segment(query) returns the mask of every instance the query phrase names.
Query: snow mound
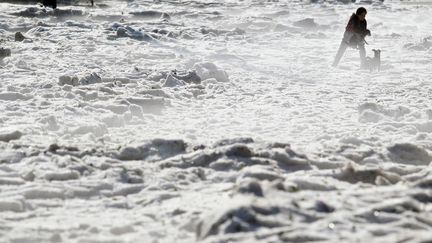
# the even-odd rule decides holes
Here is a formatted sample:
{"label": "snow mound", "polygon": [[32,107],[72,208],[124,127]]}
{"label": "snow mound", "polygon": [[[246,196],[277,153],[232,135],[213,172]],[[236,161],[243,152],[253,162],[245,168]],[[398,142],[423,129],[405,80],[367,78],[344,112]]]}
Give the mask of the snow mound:
{"label": "snow mound", "polygon": [[0,135],[0,141],[7,142],[12,141],[10,140],[15,140],[20,139],[23,134],[19,131],[14,131],[12,132],[1,132]]}
{"label": "snow mound", "polygon": [[213,78],[220,82],[227,82],[229,81],[228,74],[224,71],[219,68],[214,64],[209,62],[205,62],[203,63],[196,63],[193,67],[194,71],[195,69],[197,74],[202,80],[210,79]]}
{"label": "snow mound", "polygon": [[3,58],[11,56],[11,49],[5,48],[1,47],[3,48],[0,48],[0,59]]}
{"label": "snow mound", "polygon": [[10,13],[16,16],[32,18],[45,18],[50,16],[59,17],[57,18],[75,17],[79,17],[84,15],[84,13],[82,10],[72,9],[54,9],[39,7],[29,7],[23,10],[15,12]]}
{"label": "snow mound", "polygon": [[411,50],[418,51],[427,51],[431,49],[432,47],[432,36],[428,36],[430,37],[423,38],[423,39],[421,42],[417,43],[409,43],[404,45],[404,48]]}
{"label": "snow mound", "polygon": [[58,84],[63,86],[64,85],[69,85],[73,86],[86,85],[94,84],[102,82],[102,78],[96,73],[89,73],[91,74],[86,74],[79,77],[80,76],[74,75],[63,75],[59,77],[59,81]]}
{"label": "snow mound", "polygon": [[151,10],[146,10],[142,11],[138,11],[130,12],[130,14],[136,17],[143,18],[148,18],[165,19],[169,20],[171,18],[169,14],[164,12],[157,11]]}
{"label": "snow mound", "polygon": [[154,139],[156,140],[147,141],[142,144],[137,146],[127,146],[121,149],[116,155],[117,158],[121,160],[142,160],[149,159],[151,160],[162,159],[176,155],[185,152],[186,144],[181,140],[174,140]]}
{"label": "snow mound", "polygon": [[197,229],[197,236],[201,239],[214,235],[230,234],[235,233],[250,232],[255,231],[262,227],[271,228],[281,227],[289,224],[290,218],[280,213],[288,209],[277,206],[273,206],[268,204],[254,203],[249,204],[236,206],[226,209],[216,215],[212,215],[199,222]]}
{"label": "snow mound", "polygon": [[397,162],[406,164],[423,165],[429,165],[432,160],[432,156],[425,149],[413,144],[405,143],[401,143],[403,144],[396,144],[391,146],[387,148],[390,153],[389,155],[390,157],[391,158]]}

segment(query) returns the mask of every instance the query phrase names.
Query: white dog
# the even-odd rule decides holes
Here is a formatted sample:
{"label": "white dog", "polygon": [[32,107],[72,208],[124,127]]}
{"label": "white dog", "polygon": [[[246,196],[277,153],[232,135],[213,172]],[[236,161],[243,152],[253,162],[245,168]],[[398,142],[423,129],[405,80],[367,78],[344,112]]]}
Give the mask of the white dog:
{"label": "white dog", "polygon": [[376,69],[378,71],[380,71],[381,61],[380,54],[381,50],[377,49],[373,49],[372,51],[374,52],[374,56],[373,58],[367,57],[365,61],[364,68],[369,69],[371,72]]}

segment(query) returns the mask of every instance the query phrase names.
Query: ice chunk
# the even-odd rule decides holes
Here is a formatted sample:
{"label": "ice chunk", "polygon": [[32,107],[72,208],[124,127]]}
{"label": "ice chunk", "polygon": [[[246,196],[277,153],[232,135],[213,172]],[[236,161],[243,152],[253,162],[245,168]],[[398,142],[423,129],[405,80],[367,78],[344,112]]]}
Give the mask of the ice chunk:
{"label": "ice chunk", "polygon": [[12,140],[16,140],[20,138],[23,134],[19,131],[14,131],[12,132],[0,133],[0,141],[7,142],[8,142]]}

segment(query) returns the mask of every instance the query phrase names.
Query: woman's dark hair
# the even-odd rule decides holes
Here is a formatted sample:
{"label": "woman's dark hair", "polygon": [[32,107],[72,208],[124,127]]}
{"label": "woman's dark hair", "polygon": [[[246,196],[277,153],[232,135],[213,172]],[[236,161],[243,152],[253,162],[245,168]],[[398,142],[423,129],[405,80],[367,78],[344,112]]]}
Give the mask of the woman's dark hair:
{"label": "woman's dark hair", "polygon": [[361,15],[363,13],[367,13],[367,10],[363,7],[359,7],[356,11],[356,15]]}

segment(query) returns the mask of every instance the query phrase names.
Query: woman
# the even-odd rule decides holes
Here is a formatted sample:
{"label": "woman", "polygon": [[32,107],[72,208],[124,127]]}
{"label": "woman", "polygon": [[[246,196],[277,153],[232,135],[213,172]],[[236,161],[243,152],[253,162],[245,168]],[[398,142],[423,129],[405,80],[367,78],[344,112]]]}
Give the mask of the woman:
{"label": "woman", "polygon": [[364,46],[365,42],[364,38],[371,35],[371,31],[367,29],[367,22],[365,18],[367,13],[366,9],[363,6],[357,9],[355,14],[353,13],[345,29],[345,33],[333,63],[333,66],[337,66],[340,60],[348,46],[358,49],[360,55],[361,67],[363,67],[365,58],[365,48]]}

